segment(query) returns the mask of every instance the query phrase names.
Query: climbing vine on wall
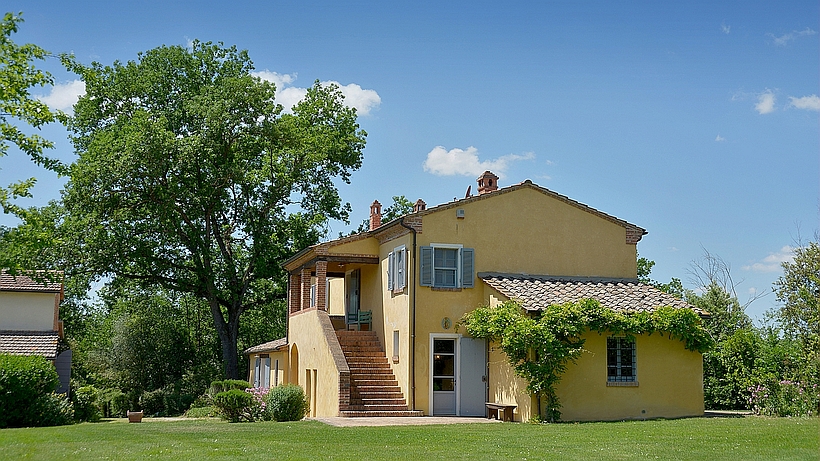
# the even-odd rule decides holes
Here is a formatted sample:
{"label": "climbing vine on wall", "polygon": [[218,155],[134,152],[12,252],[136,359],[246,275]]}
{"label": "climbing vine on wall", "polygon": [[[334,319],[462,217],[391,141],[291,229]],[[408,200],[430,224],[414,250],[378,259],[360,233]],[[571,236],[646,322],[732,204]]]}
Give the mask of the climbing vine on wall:
{"label": "climbing vine on wall", "polygon": [[498,341],[517,375],[528,381],[528,391],[546,401],[545,419],[552,422],[560,420],[560,403],[555,391],[556,386],[569,363],[574,363],[584,351],[584,341],[580,336],[587,331],[605,332],[630,336],[658,333],[683,342],[688,350],[704,352],[714,345],[712,338],[702,325],[700,317],[692,309],[663,307],[652,312],[620,313],[604,307],[596,300],[583,300],[578,302],[551,306],[539,312],[527,313],[516,301],[507,301],[495,307],[482,306],[464,315],[459,322],[472,337]]}

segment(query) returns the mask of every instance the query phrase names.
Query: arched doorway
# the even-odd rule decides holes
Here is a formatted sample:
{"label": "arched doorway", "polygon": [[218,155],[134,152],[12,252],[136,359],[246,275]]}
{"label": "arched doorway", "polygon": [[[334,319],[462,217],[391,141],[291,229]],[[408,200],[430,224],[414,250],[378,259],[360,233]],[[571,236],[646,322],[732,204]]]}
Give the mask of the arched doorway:
{"label": "arched doorway", "polygon": [[290,384],[299,384],[299,357],[298,348],[296,344],[292,344],[290,351],[290,367],[289,380]]}

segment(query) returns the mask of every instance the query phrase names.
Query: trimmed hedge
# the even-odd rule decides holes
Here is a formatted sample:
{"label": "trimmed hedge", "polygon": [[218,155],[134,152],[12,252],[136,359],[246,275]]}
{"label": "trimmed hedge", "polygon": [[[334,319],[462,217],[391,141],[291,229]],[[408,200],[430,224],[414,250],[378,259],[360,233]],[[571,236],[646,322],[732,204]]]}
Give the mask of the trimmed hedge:
{"label": "trimmed hedge", "polygon": [[73,410],[70,402],[64,397],[53,393],[59,384],[59,378],[53,365],[42,356],[24,356],[0,354],[0,414],[0,428],[11,427],[40,426],[70,424],[73,420]]}
{"label": "trimmed hedge", "polygon": [[222,416],[230,422],[238,422],[243,419],[248,419],[247,413],[253,402],[253,396],[243,390],[236,389],[232,389],[227,391],[216,394],[213,399],[214,405],[219,411]]}

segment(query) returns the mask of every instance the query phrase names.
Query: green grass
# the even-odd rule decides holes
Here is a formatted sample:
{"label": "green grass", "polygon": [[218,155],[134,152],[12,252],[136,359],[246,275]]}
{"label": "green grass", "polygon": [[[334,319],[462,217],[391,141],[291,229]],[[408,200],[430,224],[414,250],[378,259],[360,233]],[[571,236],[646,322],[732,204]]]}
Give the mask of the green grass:
{"label": "green grass", "polygon": [[186,460],[231,459],[423,459],[559,459],[563,460],[632,459],[783,460],[818,459],[820,455],[820,418],[709,418],[599,423],[538,425],[509,423],[382,427],[331,427],[315,421],[229,424],[215,419],[193,420],[160,420],[144,419],[142,424],[129,424],[121,420],[61,427],[12,429],[0,430],[0,459],[136,459],[153,458]]}

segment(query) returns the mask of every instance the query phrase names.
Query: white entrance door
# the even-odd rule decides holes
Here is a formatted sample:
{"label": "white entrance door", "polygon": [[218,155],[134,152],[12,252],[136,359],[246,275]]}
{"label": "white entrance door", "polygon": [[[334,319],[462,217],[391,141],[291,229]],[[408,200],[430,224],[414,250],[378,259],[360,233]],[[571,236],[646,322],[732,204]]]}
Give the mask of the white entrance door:
{"label": "white entrance door", "polygon": [[485,407],[487,388],[487,377],[486,344],[484,340],[469,338],[459,338],[459,372],[457,381],[459,398],[459,416],[485,416]]}

